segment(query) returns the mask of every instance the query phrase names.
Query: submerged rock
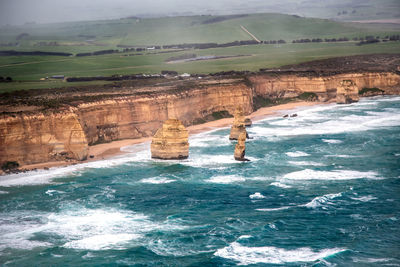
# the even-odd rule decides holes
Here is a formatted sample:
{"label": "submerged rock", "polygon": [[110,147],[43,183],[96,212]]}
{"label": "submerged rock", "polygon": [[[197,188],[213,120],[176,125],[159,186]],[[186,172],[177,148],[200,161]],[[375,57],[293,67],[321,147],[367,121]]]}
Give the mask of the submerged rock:
{"label": "submerged rock", "polygon": [[359,91],[357,86],[354,81],[350,80],[343,80],[337,88],[337,93],[336,100],[337,104],[347,104],[357,102],[359,101]]}
{"label": "submerged rock", "polygon": [[245,129],[244,131],[241,132],[238,138],[238,142],[235,146],[234,156],[235,160],[240,161],[249,161],[249,160],[245,158],[245,146],[246,138],[247,134]]}
{"label": "submerged rock", "polygon": [[235,109],[234,120],[231,130],[229,138],[231,140],[237,140],[239,136],[243,131],[246,132],[245,127],[245,118],[243,108],[239,107]]}
{"label": "submerged rock", "polygon": [[157,131],[152,140],[151,146],[151,150],[152,158],[163,159],[184,159],[188,158],[189,154],[188,132],[182,123],[177,119],[169,119],[164,122],[162,127]]}
{"label": "submerged rock", "polygon": [[252,126],[252,122],[250,118],[246,118],[244,124],[245,122],[245,127],[251,127]]}

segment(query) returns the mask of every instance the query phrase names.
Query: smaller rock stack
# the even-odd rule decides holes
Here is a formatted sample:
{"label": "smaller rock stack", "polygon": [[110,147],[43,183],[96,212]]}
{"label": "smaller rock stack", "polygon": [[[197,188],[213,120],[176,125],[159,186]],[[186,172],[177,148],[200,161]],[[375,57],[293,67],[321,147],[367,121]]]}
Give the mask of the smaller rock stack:
{"label": "smaller rock stack", "polygon": [[246,118],[245,121],[245,127],[251,127],[252,126],[252,122],[250,118]]}
{"label": "smaller rock stack", "polygon": [[246,130],[245,130],[241,132],[238,138],[238,142],[235,147],[234,156],[235,160],[240,161],[249,161],[249,160],[245,158],[245,150],[246,134],[247,136]]}
{"label": "smaller rock stack", "polygon": [[162,127],[157,131],[152,140],[151,146],[151,150],[152,158],[171,160],[174,159],[184,159],[188,158],[189,154],[188,132],[182,123],[177,119],[169,119],[164,122]]}
{"label": "smaller rock stack", "polygon": [[229,138],[231,140],[238,140],[239,135],[244,131],[246,134],[245,125],[245,118],[243,108],[239,107],[235,109],[234,120],[231,130]]}
{"label": "smaller rock stack", "polygon": [[350,80],[343,80],[337,88],[337,93],[336,100],[337,104],[347,104],[357,102],[359,101],[359,91],[357,86],[354,81]]}

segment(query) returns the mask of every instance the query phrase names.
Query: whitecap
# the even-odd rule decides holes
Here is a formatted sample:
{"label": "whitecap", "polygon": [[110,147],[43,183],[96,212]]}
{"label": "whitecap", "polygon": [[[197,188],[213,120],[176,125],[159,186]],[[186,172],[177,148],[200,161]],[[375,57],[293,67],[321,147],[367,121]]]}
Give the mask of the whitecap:
{"label": "whitecap", "polygon": [[264,199],[265,197],[265,196],[258,192],[255,193],[248,196],[252,199]]}
{"label": "whitecap", "polygon": [[10,192],[5,191],[1,191],[0,189],[0,194],[8,194]]}
{"label": "whitecap", "polygon": [[247,180],[243,177],[234,175],[227,175],[225,176],[216,176],[209,178],[211,179],[206,180],[206,182],[222,184],[228,184],[241,182],[245,182]]}
{"label": "whitecap", "polygon": [[322,139],[323,142],[331,144],[338,144],[343,143],[343,141],[335,139]]}
{"label": "whitecap", "polygon": [[363,202],[369,202],[369,201],[377,199],[377,198],[371,195],[366,196],[361,197],[355,198],[357,197],[351,197],[351,199]]}
{"label": "whitecap", "polygon": [[286,249],[269,246],[263,247],[246,247],[237,242],[232,242],[229,246],[217,250],[214,254],[216,256],[236,261],[241,265],[257,264],[261,263],[272,264],[281,264],[299,262],[313,262],[336,254],[345,251],[346,249],[339,248],[325,249],[318,251],[314,251],[308,247],[304,247],[292,250],[286,250]]}
{"label": "whitecap", "polygon": [[226,136],[214,135],[208,134],[206,135],[202,135],[200,136],[198,135],[189,139],[190,148],[191,147],[209,147],[214,146],[212,147],[221,146],[227,146],[231,145],[231,142],[228,135]]}
{"label": "whitecap", "polygon": [[371,171],[363,172],[348,170],[321,171],[317,171],[309,169],[305,169],[305,170],[293,172],[287,174],[283,176],[283,179],[294,180],[340,180],[361,179],[377,179],[378,173]]}
{"label": "whitecap", "polygon": [[300,151],[295,151],[297,152],[286,152],[285,154],[290,157],[301,157],[310,156],[310,154]]}
{"label": "whitecap", "polygon": [[284,207],[274,208],[260,208],[255,210],[260,211],[267,211],[265,212],[273,211],[286,210],[290,208],[294,207],[296,206],[282,206]]}
{"label": "whitecap", "polygon": [[150,178],[145,178],[140,180],[141,183],[156,184],[164,184],[169,183],[177,181],[173,179],[169,179],[164,177],[152,177]]}
{"label": "whitecap", "polygon": [[293,165],[302,166],[326,166],[326,165],[321,163],[310,161],[291,161],[287,162]]}
{"label": "whitecap", "polygon": [[364,263],[380,263],[394,261],[397,259],[391,258],[365,258],[353,257],[352,260],[357,263],[359,262]]}
{"label": "whitecap", "polygon": [[321,196],[315,197],[313,200],[306,204],[304,206],[308,208],[313,208],[313,209],[326,206],[327,205],[333,204],[331,201],[332,199],[343,196],[342,195],[342,193],[339,193],[335,194],[329,194]]}
{"label": "whitecap", "polygon": [[[121,249],[137,245],[147,233],[154,231],[177,231],[187,228],[173,221],[167,220],[163,222],[154,222],[150,220],[148,216],[125,210],[109,209],[89,209],[72,207],[72,209],[66,210],[59,213],[32,214],[32,211],[20,212],[13,214],[1,214],[3,221],[0,227],[0,250],[7,248],[12,248],[31,249],[41,246],[54,246],[55,244],[33,240],[34,236],[38,234],[47,234],[59,236],[58,241],[62,240],[64,242],[63,247],[77,249],[92,250]],[[30,214],[27,221],[25,221],[27,216],[26,214]]]}
{"label": "whitecap", "polygon": [[65,193],[65,192],[57,190],[48,190],[44,193],[50,196],[53,196],[55,194],[60,194]]}
{"label": "whitecap", "polygon": [[288,188],[292,188],[290,187],[292,186],[288,185],[278,182],[274,182],[270,184],[270,185],[286,189]]}
{"label": "whitecap", "polygon": [[102,234],[100,235],[96,235],[88,237],[78,240],[71,241],[64,244],[64,248],[69,248],[87,250],[96,250],[117,249],[124,249],[126,244],[130,241],[134,239],[138,239],[144,236],[137,234]]}
{"label": "whitecap", "polygon": [[250,235],[242,235],[237,239],[239,240],[248,239],[253,237]]}

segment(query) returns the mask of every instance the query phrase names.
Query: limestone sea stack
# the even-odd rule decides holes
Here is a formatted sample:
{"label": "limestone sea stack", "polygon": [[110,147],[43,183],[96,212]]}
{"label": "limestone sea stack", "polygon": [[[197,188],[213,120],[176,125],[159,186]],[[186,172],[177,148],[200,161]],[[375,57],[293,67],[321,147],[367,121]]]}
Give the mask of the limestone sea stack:
{"label": "limestone sea stack", "polygon": [[188,131],[181,122],[177,119],[169,119],[164,122],[162,127],[157,131],[152,140],[151,146],[151,150],[152,158],[171,160],[174,159],[184,159],[188,158],[189,154]]}
{"label": "limestone sea stack", "polygon": [[245,127],[251,127],[252,126],[252,122],[250,118],[246,118],[245,121]]}
{"label": "limestone sea stack", "polygon": [[249,161],[249,160],[245,158],[245,150],[246,134],[247,136],[246,130],[245,130],[241,132],[238,138],[238,142],[235,146],[234,156],[235,160],[240,161]]}
{"label": "limestone sea stack", "polygon": [[343,80],[337,88],[337,93],[336,100],[337,104],[347,104],[357,102],[359,101],[359,91],[357,86],[354,81],[350,80]]}
{"label": "limestone sea stack", "polygon": [[239,107],[237,108],[236,109],[234,115],[234,120],[231,130],[229,138],[231,140],[237,140],[241,132],[246,132],[245,129],[245,118],[243,108]]}

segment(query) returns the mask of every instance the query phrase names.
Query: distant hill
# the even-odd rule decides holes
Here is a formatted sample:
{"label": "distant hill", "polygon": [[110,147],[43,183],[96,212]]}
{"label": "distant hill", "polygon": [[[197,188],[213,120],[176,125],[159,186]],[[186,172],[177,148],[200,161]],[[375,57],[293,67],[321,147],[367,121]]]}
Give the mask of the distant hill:
{"label": "distant hill", "polygon": [[[248,40],[252,38],[240,27],[243,26],[260,40],[277,40],[282,39],[290,42],[295,39],[308,38],[336,38],[345,36],[349,38],[365,36],[371,34],[388,34],[400,31],[400,25],[392,24],[365,24],[333,21],[324,19],[306,18],[295,15],[288,15],[270,13],[266,14],[237,15],[229,16],[188,16],[138,19],[137,17],[114,20],[45,24],[38,24],[19,26],[0,27],[0,49],[5,50],[1,44],[18,44],[17,49],[28,50],[32,49],[50,51],[63,51],[73,52],[73,48],[78,52],[83,52],[102,49],[116,48],[118,46],[141,46],[164,45],[191,43],[224,43],[239,40]],[[22,34],[25,38],[19,38]]]}

